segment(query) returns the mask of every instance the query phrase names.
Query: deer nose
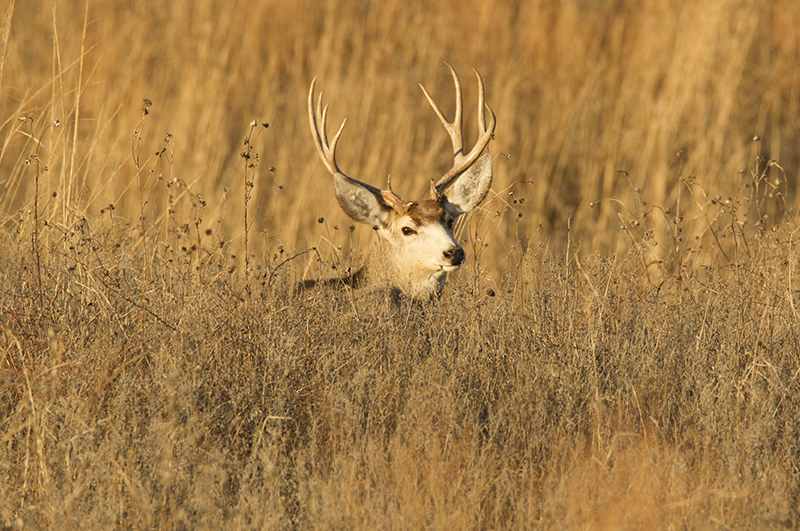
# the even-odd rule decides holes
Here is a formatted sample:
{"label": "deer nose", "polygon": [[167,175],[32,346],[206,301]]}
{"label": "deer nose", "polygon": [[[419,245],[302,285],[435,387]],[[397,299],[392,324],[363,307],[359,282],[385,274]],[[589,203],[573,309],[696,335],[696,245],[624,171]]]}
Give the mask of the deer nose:
{"label": "deer nose", "polygon": [[465,254],[462,248],[458,246],[455,246],[443,252],[443,254],[445,259],[449,261],[452,265],[457,266],[461,265],[465,259]]}

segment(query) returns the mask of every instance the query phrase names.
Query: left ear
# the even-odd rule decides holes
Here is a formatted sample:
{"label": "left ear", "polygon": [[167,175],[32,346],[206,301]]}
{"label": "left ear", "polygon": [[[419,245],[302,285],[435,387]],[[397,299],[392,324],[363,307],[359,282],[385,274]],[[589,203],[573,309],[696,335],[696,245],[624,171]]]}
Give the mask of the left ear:
{"label": "left ear", "polygon": [[446,189],[441,200],[442,207],[455,219],[462,214],[475,208],[485,197],[490,187],[492,180],[492,158],[488,152],[479,158]]}

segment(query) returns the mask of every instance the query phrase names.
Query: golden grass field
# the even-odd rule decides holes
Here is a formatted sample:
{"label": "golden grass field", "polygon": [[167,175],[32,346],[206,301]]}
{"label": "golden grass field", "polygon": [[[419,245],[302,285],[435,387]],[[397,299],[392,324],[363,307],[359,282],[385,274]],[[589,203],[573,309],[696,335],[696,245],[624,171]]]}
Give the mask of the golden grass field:
{"label": "golden grass field", "polygon": [[[0,14],[0,529],[795,529],[800,527],[800,215],[800,4],[792,0],[481,2],[396,1],[134,2],[3,0]],[[392,305],[381,292],[324,288],[296,294],[297,280],[333,275],[362,260],[373,233],[342,214],[310,136],[305,102],[312,77],[331,105],[331,127],[348,118],[337,159],[348,174],[380,187],[391,172],[395,191],[416,200],[452,163],[448,138],[416,84],[423,83],[449,115],[454,91],[443,60],[455,65],[464,83],[467,143],[474,141],[476,87],[470,69],[480,70],[497,120],[493,187],[485,203],[458,230],[469,260],[435,303]]]}

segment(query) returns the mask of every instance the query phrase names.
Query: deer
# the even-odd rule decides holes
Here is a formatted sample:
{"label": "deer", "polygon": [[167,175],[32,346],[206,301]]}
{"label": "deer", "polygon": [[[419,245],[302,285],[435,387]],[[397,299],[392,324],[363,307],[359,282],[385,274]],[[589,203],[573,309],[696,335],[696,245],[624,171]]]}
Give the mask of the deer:
{"label": "deer", "polygon": [[[328,140],[327,129],[328,104],[324,106],[321,92],[314,109],[315,77],[311,83],[308,98],[308,110],[311,133],[320,158],[333,177],[335,194],[341,208],[351,219],[372,227],[377,235],[365,264],[357,272],[337,281],[352,287],[371,286],[416,300],[432,300],[441,297],[448,273],[458,270],[466,261],[466,254],[454,237],[454,225],[461,216],[477,207],[488,193],[492,180],[492,158],[486,147],[494,136],[496,116],[485,100],[485,90],[482,76],[475,69],[478,85],[478,120],[479,138],[468,154],[464,154],[462,127],[462,93],[460,80],[454,68],[445,62],[451,73],[455,87],[455,115],[453,121],[448,121],[441,109],[421,83],[420,88],[450,137],[453,153],[453,167],[437,180],[431,179],[428,199],[417,201],[404,201],[392,189],[391,174],[387,180],[387,189],[383,190],[350,177],[341,170],[336,159],[336,148],[346,124],[346,118],[332,139]],[[324,282],[311,280],[303,282],[303,288],[309,288]],[[488,126],[486,122],[487,110],[489,117]]]}

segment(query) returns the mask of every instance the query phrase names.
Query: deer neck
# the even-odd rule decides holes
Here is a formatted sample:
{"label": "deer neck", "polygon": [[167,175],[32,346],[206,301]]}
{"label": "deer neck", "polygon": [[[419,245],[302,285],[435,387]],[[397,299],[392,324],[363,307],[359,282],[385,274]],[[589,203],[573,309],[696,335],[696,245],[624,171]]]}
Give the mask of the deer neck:
{"label": "deer neck", "polygon": [[370,255],[365,265],[368,285],[381,289],[398,290],[408,297],[415,299],[428,299],[438,297],[441,293],[446,280],[447,273],[443,271],[438,271],[434,273],[416,271],[408,266],[405,260],[385,241],[381,238],[377,238],[372,245]]}

